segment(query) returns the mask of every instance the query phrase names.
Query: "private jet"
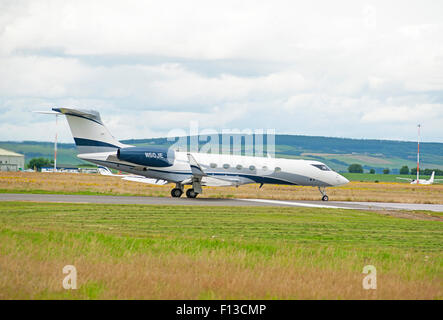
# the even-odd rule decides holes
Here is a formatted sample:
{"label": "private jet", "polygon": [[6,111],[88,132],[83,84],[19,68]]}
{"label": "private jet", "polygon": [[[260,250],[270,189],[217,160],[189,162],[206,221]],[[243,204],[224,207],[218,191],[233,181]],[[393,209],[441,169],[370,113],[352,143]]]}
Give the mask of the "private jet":
{"label": "private jet", "polygon": [[[308,186],[318,187],[324,201],[329,201],[325,188],[344,185],[349,182],[346,178],[330,169],[327,165],[318,161],[249,156],[178,151],[167,147],[139,147],[125,144],[114,138],[102,121],[100,115],[97,111],[82,110],[67,108],[52,108],[54,113],[66,116],[78,151],[78,158],[88,161],[103,167],[125,172],[131,175],[119,175],[122,179],[158,185],[163,185],[167,183],[174,183],[175,187],[171,190],[171,197],[181,197],[184,192],[184,185],[192,186],[186,192],[187,198],[193,198],[202,193],[204,186],[238,186],[246,184],[259,183],[261,188],[264,184],[274,184]],[[100,173],[112,176],[112,172],[102,168]]]}
{"label": "private jet", "polygon": [[429,180],[423,179],[414,179],[399,177],[396,178],[398,179],[410,181],[410,184],[415,184],[430,185],[434,183],[435,182],[443,181],[443,179],[434,179],[435,171],[433,171]]}

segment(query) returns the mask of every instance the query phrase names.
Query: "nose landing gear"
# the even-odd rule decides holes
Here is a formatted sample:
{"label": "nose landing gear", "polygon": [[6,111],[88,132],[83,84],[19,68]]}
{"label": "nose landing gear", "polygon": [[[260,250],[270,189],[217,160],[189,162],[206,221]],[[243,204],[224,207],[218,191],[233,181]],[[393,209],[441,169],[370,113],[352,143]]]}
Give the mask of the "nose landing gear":
{"label": "nose landing gear", "polygon": [[326,193],[326,187],[321,187],[319,186],[318,188],[320,192],[322,195],[322,201],[328,201],[329,198],[328,197]]}

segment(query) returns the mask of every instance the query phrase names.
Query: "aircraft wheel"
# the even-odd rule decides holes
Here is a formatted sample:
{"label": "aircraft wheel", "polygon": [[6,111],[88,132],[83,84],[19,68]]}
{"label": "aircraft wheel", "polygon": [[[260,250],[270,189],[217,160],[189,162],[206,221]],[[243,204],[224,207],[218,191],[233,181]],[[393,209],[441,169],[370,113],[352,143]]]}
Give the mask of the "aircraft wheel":
{"label": "aircraft wheel", "polygon": [[183,192],[182,190],[178,188],[175,188],[171,190],[171,196],[174,197],[178,197],[176,198],[182,197],[180,196],[184,193]]}
{"label": "aircraft wheel", "polygon": [[186,192],[186,196],[189,198],[196,198],[198,194],[199,193],[194,192],[194,189],[188,189]]}
{"label": "aircraft wheel", "polygon": [[328,201],[328,197],[329,196],[325,195],[322,197],[322,201]]}

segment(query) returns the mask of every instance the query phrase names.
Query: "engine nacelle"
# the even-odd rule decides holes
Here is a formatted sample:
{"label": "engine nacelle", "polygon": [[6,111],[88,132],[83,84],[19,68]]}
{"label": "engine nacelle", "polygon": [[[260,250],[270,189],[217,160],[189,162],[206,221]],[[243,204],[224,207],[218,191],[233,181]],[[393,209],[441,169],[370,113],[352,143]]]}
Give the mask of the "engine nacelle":
{"label": "engine nacelle", "polygon": [[175,157],[175,152],[167,148],[155,147],[131,147],[127,148],[122,148],[117,151],[117,158],[120,160],[133,163],[139,165],[153,167],[168,167],[173,165]]}

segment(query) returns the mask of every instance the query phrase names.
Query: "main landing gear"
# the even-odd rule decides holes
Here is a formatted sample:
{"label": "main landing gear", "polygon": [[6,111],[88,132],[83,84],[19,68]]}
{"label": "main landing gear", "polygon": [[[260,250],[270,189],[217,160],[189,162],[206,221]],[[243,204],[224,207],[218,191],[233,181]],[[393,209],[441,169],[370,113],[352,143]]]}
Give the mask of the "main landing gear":
{"label": "main landing gear", "polygon": [[322,195],[322,201],[328,201],[328,197],[326,193],[326,187],[321,187],[319,186],[318,188],[320,192]]}
{"label": "main landing gear", "polygon": [[189,198],[196,198],[198,194],[198,193],[195,192],[194,189],[190,188],[192,189],[188,189],[186,192],[186,196]]}
{"label": "main landing gear", "polygon": [[179,184],[181,183],[176,183],[176,187],[175,188],[171,190],[171,196],[173,197],[180,198],[183,193],[183,185]]}
{"label": "main landing gear", "polygon": [[[174,197],[178,198],[181,197],[184,191],[183,190],[183,186],[177,183],[175,188],[171,190],[171,196]],[[199,193],[195,192],[193,188],[186,190],[186,196],[189,198],[196,198],[198,194]]]}
{"label": "main landing gear", "polygon": [[171,190],[171,196],[174,197],[178,197],[176,198],[182,197],[180,196],[184,193],[183,192],[180,188],[175,188]]}

